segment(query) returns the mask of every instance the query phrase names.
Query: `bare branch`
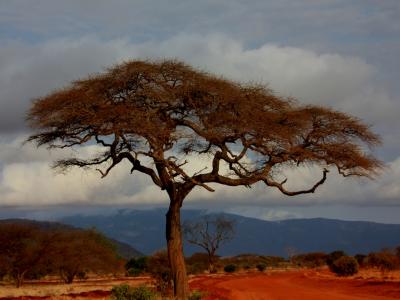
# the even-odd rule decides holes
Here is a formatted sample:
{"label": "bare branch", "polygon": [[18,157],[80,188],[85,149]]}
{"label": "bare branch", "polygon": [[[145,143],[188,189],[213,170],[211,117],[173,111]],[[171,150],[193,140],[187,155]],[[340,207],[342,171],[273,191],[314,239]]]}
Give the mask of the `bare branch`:
{"label": "bare branch", "polygon": [[265,178],[264,183],[268,186],[275,187],[279,189],[282,193],[289,196],[293,196],[301,194],[314,193],[317,188],[318,187],[324,183],[327,177],[327,173],[330,171],[328,169],[324,169],[322,178],[309,189],[305,190],[290,192],[292,191],[287,191],[283,186],[284,183],[286,183],[287,179],[286,179],[280,183],[266,179]]}

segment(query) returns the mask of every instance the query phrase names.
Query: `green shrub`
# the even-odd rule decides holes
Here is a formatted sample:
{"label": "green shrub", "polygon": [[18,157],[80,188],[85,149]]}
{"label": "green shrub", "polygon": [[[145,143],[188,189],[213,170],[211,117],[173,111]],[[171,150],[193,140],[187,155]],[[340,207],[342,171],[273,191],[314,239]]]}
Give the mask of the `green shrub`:
{"label": "green shrub", "polygon": [[331,271],[338,275],[339,276],[350,276],[355,274],[358,273],[359,266],[356,259],[354,257],[346,256],[341,256],[341,257],[334,261],[330,266]]}
{"label": "green shrub", "polygon": [[343,256],[347,256],[345,252],[341,250],[336,250],[338,251],[334,251],[329,254],[328,255],[326,258],[326,262],[329,267],[338,259]]}
{"label": "green shrub", "polygon": [[269,266],[274,267],[278,267],[282,266],[285,262],[285,260],[283,257],[275,256],[260,256],[260,260],[261,259],[263,263],[267,264]]}
{"label": "green shrub", "polygon": [[123,285],[115,286],[113,287],[111,291],[111,299],[116,300],[122,300],[129,299],[130,286],[126,284],[121,284]]}
{"label": "green shrub", "polygon": [[131,268],[127,270],[126,274],[127,276],[136,277],[142,274],[143,272],[142,270],[135,268]]}
{"label": "green shrub", "polygon": [[236,265],[232,264],[229,264],[224,267],[224,271],[228,273],[232,273],[236,271],[237,268]]}
{"label": "green shrub", "polygon": [[199,274],[203,273],[208,269],[208,265],[200,262],[189,265],[187,265],[187,270],[188,274]]}
{"label": "green shrub", "polygon": [[201,300],[203,296],[203,293],[201,291],[195,290],[189,295],[189,300]]}
{"label": "green shrub", "polygon": [[111,299],[116,300],[155,300],[157,296],[157,294],[146,286],[132,287],[126,284],[121,284],[123,285],[116,286],[112,288],[111,293]]}
{"label": "green shrub", "polygon": [[142,273],[145,272],[148,266],[148,258],[146,257],[141,257],[139,258],[132,258],[126,262],[125,267],[128,276],[138,276]]}
{"label": "green shrub", "polygon": [[252,268],[251,267],[249,264],[245,264],[243,267],[244,270],[248,270]]}
{"label": "green shrub", "polygon": [[261,272],[265,271],[266,267],[267,267],[266,264],[262,263],[260,263],[256,265],[256,268]]}
{"label": "green shrub", "polygon": [[[340,257],[334,258],[335,254],[330,254],[329,256],[327,254],[320,252],[311,252],[313,253],[309,253],[296,255],[291,258],[291,262],[295,265],[299,267],[313,268],[320,267],[326,264],[328,259],[336,259]],[[329,258],[331,255],[334,257]]]}

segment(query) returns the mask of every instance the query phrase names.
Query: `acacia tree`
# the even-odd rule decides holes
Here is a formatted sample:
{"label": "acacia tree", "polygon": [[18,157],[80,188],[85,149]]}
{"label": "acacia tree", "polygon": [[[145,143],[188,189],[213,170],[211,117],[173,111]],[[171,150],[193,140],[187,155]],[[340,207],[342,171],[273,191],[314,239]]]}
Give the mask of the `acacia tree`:
{"label": "acacia tree", "polygon": [[206,215],[195,221],[185,221],[183,225],[183,232],[186,239],[189,243],[196,245],[204,249],[208,255],[208,268],[209,272],[214,272],[214,265],[216,252],[222,244],[232,240],[234,236],[234,227],[235,223],[234,220],[228,219],[221,215],[210,216]]}
{"label": "acacia tree", "polygon": [[58,273],[61,279],[67,284],[71,284],[77,275],[89,272],[101,273],[105,274],[119,271],[120,263],[115,250],[113,246],[109,240],[101,234],[93,230],[74,230],[64,230],[59,233],[58,237],[51,250],[50,263],[54,273]]}
{"label": "acacia tree", "polygon": [[[35,100],[27,118],[36,132],[28,140],[53,148],[67,148],[96,143],[105,150],[88,159],[73,157],[56,162],[55,166],[65,170],[71,167],[97,167],[102,177],[106,177],[114,167],[123,161],[130,162],[131,173],[140,172],[150,177],[153,183],[169,195],[169,207],[166,217],[166,235],[169,258],[173,275],[175,296],[179,299],[187,299],[188,287],[183,253],[180,220],[180,209],[186,196],[197,186],[214,192],[214,183],[231,186],[250,186],[259,182],[290,196],[314,192],[316,188],[325,182],[330,167],[335,167],[342,176],[372,176],[381,165],[379,161],[365,152],[364,145],[371,146],[379,144],[379,137],[370,131],[368,126],[352,116],[326,108],[315,106],[301,106],[291,99],[280,97],[264,86],[236,83],[192,68],[178,61],[132,61],[117,65],[105,71],[74,82],[67,87]],[[321,167],[321,177],[309,188],[290,192],[279,175],[286,166],[314,165]],[[195,160],[200,156],[209,157],[210,163],[196,171],[184,165],[191,159]]]}
{"label": "acacia tree", "polygon": [[50,232],[25,224],[4,223],[0,225],[0,273],[7,274],[14,280],[16,287],[20,287],[23,283],[26,276],[37,268],[42,268],[56,235],[55,233]]}

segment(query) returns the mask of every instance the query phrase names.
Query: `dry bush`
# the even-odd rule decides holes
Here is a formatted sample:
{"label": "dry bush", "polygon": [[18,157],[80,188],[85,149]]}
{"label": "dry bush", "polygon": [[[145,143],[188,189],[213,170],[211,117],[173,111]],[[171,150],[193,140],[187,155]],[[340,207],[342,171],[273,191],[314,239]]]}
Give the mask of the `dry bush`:
{"label": "dry bush", "polygon": [[399,269],[400,269],[400,259],[393,253],[389,251],[383,251],[379,252],[371,253],[366,257],[366,265],[369,267],[376,268],[380,270],[383,277],[387,272]]}
{"label": "dry bush", "polygon": [[156,282],[156,289],[164,295],[168,295],[171,291],[172,287],[172,273],[168,257],[168,254],[166,250],[158,251],[148,258],[148,264],[147,269]]}
{"label": "dry bush", "polygon": [[291,259],[292,264],[299,267],[313,268],[320,267],[326,265],[326,263],[328,255],[324,253],[320,252],[316,252],[312,253],[309,253],[297,255],[293,256]]}

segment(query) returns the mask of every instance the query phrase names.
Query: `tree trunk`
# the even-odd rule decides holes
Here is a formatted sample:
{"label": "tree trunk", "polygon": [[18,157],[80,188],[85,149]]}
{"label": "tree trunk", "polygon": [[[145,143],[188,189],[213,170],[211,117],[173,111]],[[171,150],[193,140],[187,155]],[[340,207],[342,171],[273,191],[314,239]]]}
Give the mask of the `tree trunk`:
{"label": "tree trunk", "polygon": [[20,288],[23,282],[23,280],[22,276],[18,275],[15,280],[16,286],[18,288]]}
{"label": "tree trunk", "polygon": [[26,271],[21,272],[23,273],[18,273],[14,276],[15,280],[15,284],[17,288],[20,288],[23,283],[24,279],[24,278]]}
{"label": "tree trunk", "polygon": [[189,296],[189,291],[188,280],[186,272],[185,262],[183,252],[180,217],[180,205],[179,201],[173,201],[176,199],[171,199],[170,206],[168,211],[166,215],[166,235],[168,251],[168,255],[173,279],[173,286],[175,299],[180,300],[187,300]]}
{"label": "tree trunk", "polygon": [[209,273],[215,273],[215,267],[214,263],[215,253],[213,252],[208,251],[208,267]]}

